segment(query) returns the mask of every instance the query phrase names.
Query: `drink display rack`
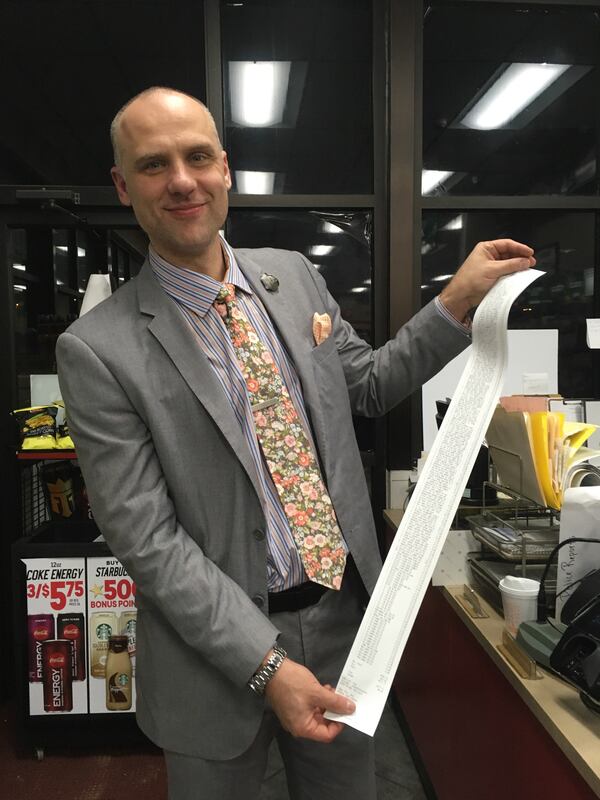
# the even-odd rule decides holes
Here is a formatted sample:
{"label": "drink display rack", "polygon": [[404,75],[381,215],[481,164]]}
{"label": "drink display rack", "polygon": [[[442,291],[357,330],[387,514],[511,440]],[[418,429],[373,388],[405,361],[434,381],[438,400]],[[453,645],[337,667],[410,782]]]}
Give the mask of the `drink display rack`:
{"label": "drink display rack", "polygon": [[[13,644],[16,676],[16,720],[18,745],[23,752],[31,752],[41,761],[47,748],[148,742],[135,723],[135,690],[133,680],[129,689],[132,696],[131,710],[112,711],[107,708],[105,678],[98,677],[98,655],[107,636],[125,632],[118,627],[125,611],[129,621],[135,608],[135,586],[103,541],[96,541],[100,535],[96,524],[73,508],[72,518],[64,519],[53,513],[45,480],[45,466],[51,464],[76,465],[75,451],[17,451],[16,458],[20,491],[16,501],[20,506],[20,537],[12,545]],[[43,656],[42,640],[58,638],[59,629],[69,639],[81,638],[81,643],[72,642],[67,648],[72,655],[73,664],[59,675],[53,666],[52,657]],[[131,651],[135,652],[135,624],[127,629],[131,636]],[[103,614],[103,626],[97,626],[93,614]],[[76,667],[75,658],[83,658],[86,667]],[[73,619],[80,626],[77,634],[77,626],[65,627]],[[103,632],[92,637],[92,629]],[[74,656],[76,646],[83,655]],[[94,676],[91,669],[92,658],[94,662]]]}

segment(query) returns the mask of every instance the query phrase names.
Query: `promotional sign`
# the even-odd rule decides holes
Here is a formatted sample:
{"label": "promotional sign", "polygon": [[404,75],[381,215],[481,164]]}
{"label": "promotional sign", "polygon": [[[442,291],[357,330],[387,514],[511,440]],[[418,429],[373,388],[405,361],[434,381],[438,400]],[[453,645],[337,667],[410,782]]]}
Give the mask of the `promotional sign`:
{"label": "promotional sign", "polygon": [[86,654],[86,628],[85,559],[81,558],[23,559],[26,569],[27,624],[29,699],[31,715],[83,713],[88,712]]}
{"label": "promotional sign", "polygon": [[135,666],[136,630],[135,585],[119,561],[113,557],[89,557],[87,561],[87,616],[89,631],[88,661],[89,665],[89,713],[107,713],[121,711],[135,711]]}

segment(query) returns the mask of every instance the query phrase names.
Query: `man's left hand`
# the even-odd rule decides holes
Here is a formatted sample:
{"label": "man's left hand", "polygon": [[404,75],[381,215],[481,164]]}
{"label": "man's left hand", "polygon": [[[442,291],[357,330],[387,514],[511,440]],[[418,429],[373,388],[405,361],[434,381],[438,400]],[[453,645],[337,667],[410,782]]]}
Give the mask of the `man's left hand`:
{"label": "man's left hand", "polygon": [[483,298],[500,277],[510,273],[527,269],[534,266],[536,262],[533,249],[526,245],[509,239],[496,240],[478,243],[440,295],[440,300],[458,321],[464,321],[469,310],[479,304]]}

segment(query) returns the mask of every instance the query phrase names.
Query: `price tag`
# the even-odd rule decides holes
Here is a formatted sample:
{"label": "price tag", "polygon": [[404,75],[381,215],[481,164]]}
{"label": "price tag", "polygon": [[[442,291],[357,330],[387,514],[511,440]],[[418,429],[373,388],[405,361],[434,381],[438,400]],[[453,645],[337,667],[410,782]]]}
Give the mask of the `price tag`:
{"label": "price tag", "polygon": [[24,560],[26,568],[26,591],[28,615],[33,614],[85,610],[85,568],[84,559],[80,558],[66,559],[45,559],[37,558]]}
{"label": "price tag", "polygon": [[32,581],[27,583],[27,596],[28,600],[49,599],[49,605],[52,610],[57,611],[61,611],[65,609],[70,598],[84,598],[84,580],[68,580],[66,581],[52,581],[48,583]]}

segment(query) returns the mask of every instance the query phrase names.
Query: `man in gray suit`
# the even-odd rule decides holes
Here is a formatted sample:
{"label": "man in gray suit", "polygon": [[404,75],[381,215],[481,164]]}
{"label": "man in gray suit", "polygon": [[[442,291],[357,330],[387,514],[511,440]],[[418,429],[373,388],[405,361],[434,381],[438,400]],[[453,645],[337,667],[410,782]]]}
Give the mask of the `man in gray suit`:
{"label": "man in gray suit", "polygon": [[[259,793],[270,741],[277,736],[293,799],[375,798],[372,739],[323,716],[326,709],[349,714],[353,704],[333,690],[381,566],[369,499],[350,416],[384,414],[470,343],[466,315],[501,275],[533,265],[532,249],[507,239],[479,244],[438,299],[423,309],[384,346],[374,352],[343,319],[321,276],[301,254],[270,249],[233,251],[219,234],[227,215],[231,173],[211,116],[199,100],[172,90],[154,87],[135,97],[117,115],[111,129],[115,151],[114,182],[121,202],[131,207],[150,240],[149,256],[138,276],[71,326],[59,339],[57,350],[60,384],[94,515],[110,547],[136,582],[138,614],[137,711],[140,728],[165,751],[171,800],[255,798]],[[215,301],[225,281],[262,343],[265,361],[276,363],[335,516],[345,556],[345,570],[330,589],[309,580],[291,531],[293,506],[273,489],[280,478],[270,471],[257,440],[258,409],[250,404],[247,377]]]}

